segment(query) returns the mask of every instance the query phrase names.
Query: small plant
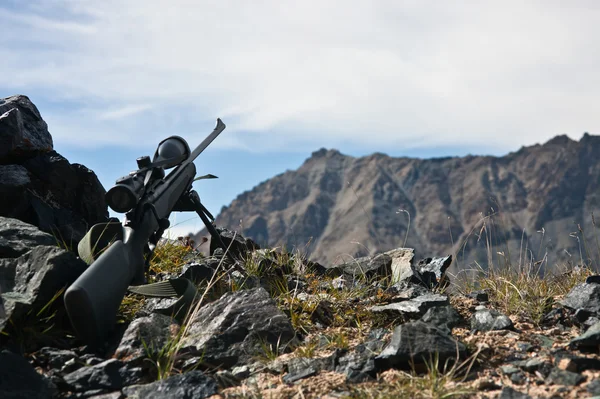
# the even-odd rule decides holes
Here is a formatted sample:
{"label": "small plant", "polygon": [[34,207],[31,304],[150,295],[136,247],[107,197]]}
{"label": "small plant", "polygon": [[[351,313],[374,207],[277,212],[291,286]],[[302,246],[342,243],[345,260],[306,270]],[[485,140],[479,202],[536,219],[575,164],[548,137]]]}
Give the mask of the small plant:
{"label": "small plant", "polygon": [[299,357],[310,358],[314,357],[317,349],[318,349],[318,342],[311,340],[305,344],[296,348],[295,352]]}
{"label": "small plant", "polygon": [[259,338],[259,343],[261,350],[261,355],[257,356],[259,360],[268,361],[272,361],[276,359],[280,354],[282,349],[280,346],[280,339],[274,344],[269,343],[267,339]]}
{"label": "small plant", "polygon": [[166,273],[178,273],[186,263],[186,256],[194,251],[192,247],[185,245],[180,242],[175,242],[167,240],[157,245],[150,260],[150,271],[156,274],[165,272]]}
{"label": "small plant", "polygon": [[[8,321],[8,327],[1,333],[20,346],[22,350],[27,350],[41,343],[49,344],[54,339],[59,339],[64,338],[65,333],[56,328],[55,324],[58,314],[58,310],[54,305],[58,299],[62,296],[67,287],[63,287],[56,292],[50,300],[39,309],[31,309],[24,315],[18,319],[10,318]],[[10,297],[14,293],[6,293],[4,297]]]}

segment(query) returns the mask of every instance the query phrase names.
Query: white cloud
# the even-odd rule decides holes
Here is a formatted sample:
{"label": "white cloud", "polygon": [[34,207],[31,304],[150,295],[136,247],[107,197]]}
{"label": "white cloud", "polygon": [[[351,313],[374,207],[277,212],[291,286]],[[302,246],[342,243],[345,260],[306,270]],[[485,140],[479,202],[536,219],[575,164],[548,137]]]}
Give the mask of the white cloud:
{"label": "white cloud", "polygon": [[391,148],[455,145],[488,145],[508,150],[564,133],[578,139],[584,131],[600,133],[597,104],[600,81],[596,70],[600,62],[600,3],[593,1],[566,2],[552,1],[313,1],[291,2],[269,0],[248,2],[236,1],[151,0],[105,1],[54,0],[27,3],[29,8],[0,8],[4,45],[0,50],[0,75],[12,77],[1,84],[10,92],[37,92],[82,106],[56,114],[42,111],[55,138],[83,145],[102,143],[137,144],[142,134],[151,131],[159,138],[167,132],[187,135],[210,131],[216,117],[223,117],[229,132],[214,145],[253,148],[257,137],[266,139],[265,150],[302,143],[311,148],[367,144],[385,151]]}

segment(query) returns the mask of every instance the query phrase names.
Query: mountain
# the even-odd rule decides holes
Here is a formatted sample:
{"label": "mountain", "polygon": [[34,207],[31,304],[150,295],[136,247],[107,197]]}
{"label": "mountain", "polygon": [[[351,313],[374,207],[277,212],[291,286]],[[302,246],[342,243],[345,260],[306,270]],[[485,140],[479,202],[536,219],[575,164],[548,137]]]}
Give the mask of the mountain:
{"label": "mountain", "polygon": [[[392,157],[379,153],[363,157],[351,157],[334,150],[319,149],[297,169],[280,174],[239,195],[229,206],[223,208],[217,218],[217,225],[238,231],[264,245],[303,249],[312,260],[332,264],[405,245],[413,248],[420,257],[454,254],[454,265],[463,268],[476,263],[485,268],[489,263],[502,264],[509,259],[516,265],[542,260],[542,267],[569,260],[574,263],[584,258],[600,259],[596,225],[592,224],[593,213],[599,214],[600,164],[600,137],[585,133],[578,142],[564,135],[555,137],[544,144],[525,147],[504,156],[474,156],[421,159],[405,157]],[[205,234],[203,230],[195,238]]]}

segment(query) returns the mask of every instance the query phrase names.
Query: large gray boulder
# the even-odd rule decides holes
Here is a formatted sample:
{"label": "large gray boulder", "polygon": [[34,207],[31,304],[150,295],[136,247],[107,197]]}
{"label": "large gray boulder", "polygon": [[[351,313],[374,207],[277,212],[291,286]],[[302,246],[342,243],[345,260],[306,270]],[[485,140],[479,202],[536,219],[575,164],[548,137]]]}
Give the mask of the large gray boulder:
{"label": "large gray boulder", "polygon": [[5,158],[17,157],[30,155],[31,153],[51,151],[53,147],[53,142],[46,123],[42,118],[40,112],[27,96],[21,95],[15,95],[5,98],[0,98],[0,163]]}
{"label": "large gray boulder", "polygon": [[266,347],[275,350],[285,348],[295,337],[295,332],[287,316],[277,308],[276,304],[264,288],[258,288],[227,293],[218,300],[204,306],[190,322],[190,326],[181,351],[194,354],[200,357],[204,363],[225,368],[243,364],[265,354]]}
{"label": "large gray boulder", "polygon": [[52,139],[46,124],[34,104],[25,96],[18,95],[0,99],[0,216],[15,218],[34,225],[46,232],[51,233],[70,247],[74,247],[93,224],[104,221],[108,218],[108,209],[104,198],[105,191],[94,172],[79,164],[72,164],[54,150]]}

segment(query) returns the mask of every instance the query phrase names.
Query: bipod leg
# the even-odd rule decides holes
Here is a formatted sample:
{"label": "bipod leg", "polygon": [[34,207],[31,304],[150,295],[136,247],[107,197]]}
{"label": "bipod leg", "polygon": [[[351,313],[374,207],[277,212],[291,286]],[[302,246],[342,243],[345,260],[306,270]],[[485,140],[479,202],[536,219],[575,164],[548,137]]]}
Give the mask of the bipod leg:
{"label": "bipod leg", "polygon": [[[217,231],[215,227],[209,219],[209,216],[214,222],[214,218],[206,208],[200,201],[199,197],[195,191],[189,193],[189,198],[194,205],[196,212],[202,221],[205,225],[210,234],[212,239],[215,240],[225,253],[227,252],[227,247],[223,241],[220,235]],[[227,254],[229,258],[233,261],[235,261],[231,255]]]}

